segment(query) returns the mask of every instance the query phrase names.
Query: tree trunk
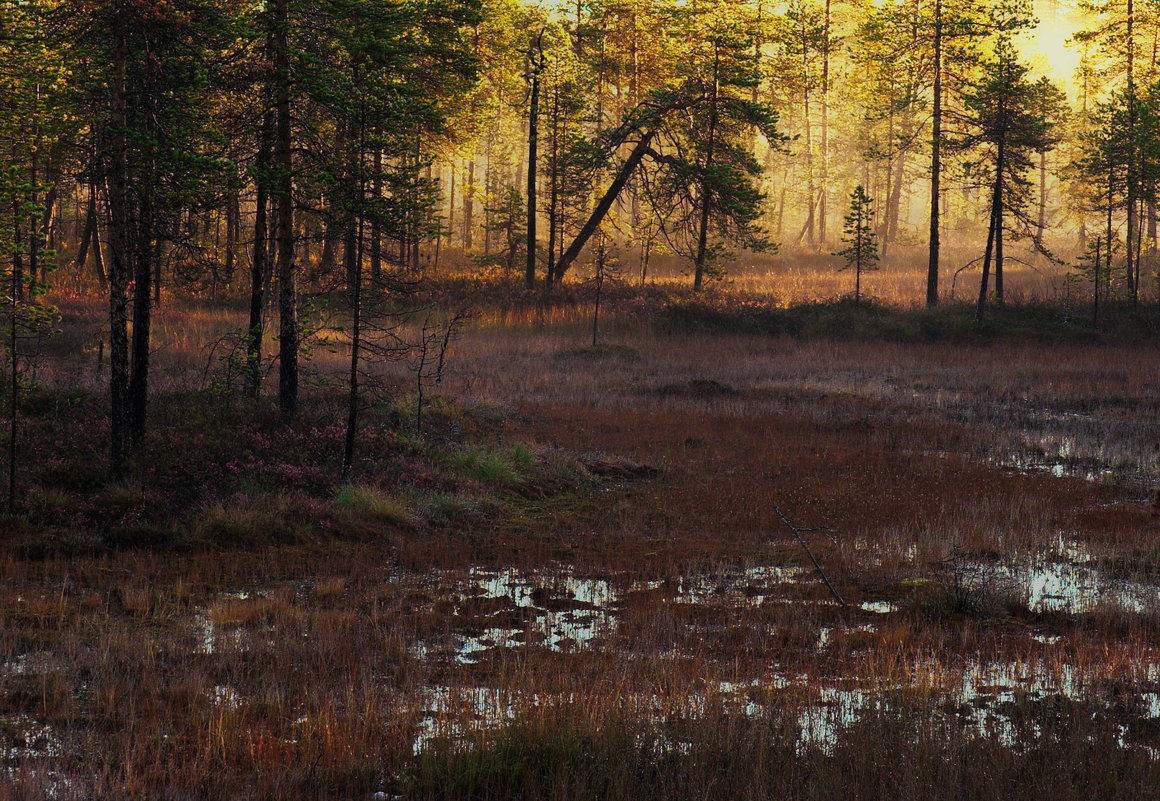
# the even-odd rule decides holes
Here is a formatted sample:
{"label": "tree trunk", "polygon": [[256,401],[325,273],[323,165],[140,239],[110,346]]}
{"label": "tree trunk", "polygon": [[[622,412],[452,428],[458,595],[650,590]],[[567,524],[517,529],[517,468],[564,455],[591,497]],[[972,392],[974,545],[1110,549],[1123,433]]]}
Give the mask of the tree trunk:
{"label": "tree trunk", "polygon": [[1138,204],[1139,158],[1140,134],[1138,130],[1134,75],[1134,0],[1127,0],[1126,19],[1127,68],[1126,73],[1128,110],[1129,114],[1128,131],[1128,160],[1126,180],[1126,199],[1127,211],[1125,252],[1126,256],[1126,271],[1133,303],[1138,305],[1139,295],[1139,270],[1136,255]]}
{"label": "tree trunk", "polygon": [[[27,241],[28,247],[28,268],[29,296],[34,292],[32,288],[38,278],[40,244],[38,240],[39,234],[38,222],[34,216],[28,215]],[[30,155],[29,168],[30,186],[29,199],[32,205],[36,205],[39,199],[38,185],[40,180],[39,169],[39,127],[34,125],[33,141]],[[18,220],[25,217],[25,213],[18,213]],[[36,97],[39,98],[39,87],[36,86]],[[17,232],[16,243],[20,243],[20,236]],[[19,222],[17,229],[19,233]]]}
{"label": "tree trunk", "polygon": [[538,54],[534,44],[528,55],[531,78],[530,105],[528,125],[527,208],[527,227],[525,285],[531,289],[535,284],[537,235],[536,231],[537,211],[538,135],[538,121],[541,63],[535,59],[542,58],[542,50]]}
{"label": "tree trunk", "polygon": [[1146,206],[1148,246],[1147,251],[1149,258],[1149,266],[1154,265],[1154,256],[1157,250],[1157,201],[1155,197],[1152,197],[1147,200]]}
{"label": "tree trunk", "polygon": [[349,288],[352,313],[351,348],[349,374],[347,421],[344,442],[344,448],[342,468],[342,478],[345,482],[349,478],[353,462],[359,400],[359,369],[361,354],[362,299],[361,232],[362,222],[361,217],[356,224],[359,230],[356,247],[359,252],[355,261],[353,280]]}
{"label": "tree trunk", "polygon": [[349,287],[352,318],[351,341],[351,354],[349,374],[347,424],[345,433],[342,469],[342,480],[348,480],[352,469],[359,405],[359,371],[361,352],[363,260],[364,225],[366,189],[365,172],[362,168],[366,157],[366,124],[365,109],[360,121],[358,161],[359,169],[359,198],[353,227],[354,233],[354,247],[353,270]]}
{"label": "tree trunk", "polygon": [[995,193],[996,215],[994,238],[995,236],[995,299],[997,304],[1002,304],[1004,300],[1004,213],[1003,202],[1004,180],[1002,171],[1004,167],[1004,155],[1003,146],[1000,144],[998,159],[998,175],[996,180]]}
{"label": "tree trunk", "polygon": [[[556,245],[558,236],[559,218],[558,220],[561,124],[560,115],[560,91],[559,80],[554,81],[551,111],[551,145],[550,168],[548,177],[549,185],[548,220],[549,230],[547,251],[546,282],[550,286],[555,280]],[[636,223],[635,216],[632,223]]]}
{"label": "tree trunk", "polygon": [[[82,232],[78,238],[78,249],[74,264],[78,270],[83,271],[87,264],[89,248],[95,236],[97,210],[96,205],[96,186],[89,184],[89,197],[86,207],[85,221]],[[105,278],[101,274],[100,279],[103,284]]]}
{"label": "tree trunk", "polygon": [[130,435],[134,446],[139,445],[145,433],[148,395],[149,353],[151,328],[152,284],[156,252],[155,245],[155,218],[149,189],[140,186],[137,191],[140,195],[138,210],[139,225],[135,236],[133,311],[131,370],[129,383]]}
{"label": "tree trunk", "polygon": [[821,164],[820,186],[821,192],[818,214],[818,227],[819,241],[824,245],[827,239],[828,152],[828,98],[829,88],[830,52],[831,0],[826,0],[824,14],[822,83],[821,90],[821,128],[820,132]]}
{"label": "tree trunk", "polygon": [[983,264],[983,270],[980,283],[980,288],[977,300],[975,316],[976,323],[981,323],[985,308],[991,268],[991,262],[995,237],[995,230],[994,207],[990,209],[988,234]]}
{"label": "tree trunk", "polygon": [[358,255],[357,250],[356,221],[353,216],[348,218],[344,213],[343,227],[344,226],[343,258],[344,274],[347,288],[352,287],[356,279],[356,272],[358,268],[357,261]]}
{"label": "tree trunk", "polygon": [[890,190],[887,213],[888,218],[887,231],[887,238],[890,243],[897,242],[903,186],[906,165],[905,160],[906,154],[901,151],[897,157],[895,172],[894,183]]}
{"label": "tree trunk", "polygon": [[886,173],[884,181],[885,186],[886,204],[884,211],[879,217],[878,236],[882,243],[882,256],[886,257],[890,243],[890,222],[894,164],[895,159],[890,153],[894,140],[894,105],[891,101],[888,117],[886,159]]}
{"label": "tree trunk", "polygon": [[273,124],[273,114],[268,110],[263,119],[256,165],[256,193],[251,264],[249,319],[247,341],[247,369],[246,390],[248,395],[255,398],[259,395],[262,378],[262,352],[264,332],[264,309],[270,251],[268,214],[269,194],[267,187],[269,162],[271,157],[271,140]]}
{"label": "tree trunk", "polygon": [[128,144],[127,137],[128,125],[127,50],[124,31],[118,31],[114,54],[114,76],[112,90],[112,122],[113,138],[108,168],[109,176],[107,189],[109,214],[110,263],[109,268],[110,443],[111,463],[114,476],[122,478],[128,449],[129,416],[128,411],[129,362],[128,327],[128,286],[131,272],[132,238],[129,228],[131,216],[129,208]]}
{"label": "tree trunk", "polygon": [[275,111],[276,123],[274,157],[278,178],[274,196],[277,218],[277,270],[279,281],[280,338],[279,343],[279,407],[284,418],[294,417],[298,408],[298,365],[299,333],[297,313],[293,184],[293,168],[290,101],[289,16],[288,0],[274,0],[274,39]]}
{"label": "tree trunk", "polygon": [[634,171],[649,149],[651,141],[655,135],[655,130],[645,133],[632,151],[619,172],[576,237],[557,263],[557,276],[560,281],[592,235],[597,231],[601,223]]}
{"label": "tree trunk", "polygon": [[1041,246],[1046,228],[1046,198],[1047,194],[1046,187],[1046,149],[1039,152],[1039,194],[1038,203],[1037,236]]}
{"label": "tree trunk", "polygon": [[703,286],[708,248],[708,236],[712,202],[712,189],[708,178],[714,165],[718,118],[718,99],[720,82],[720,47],[714,46],[714,65],[712,95],[710,101],[708,140],[706,146],[705,162],[701,182],[701,203],[697,242],[697,249],[695,258],[694,291],[699,292]]}
{"label": "tree trunk", "polygon": [[[382,226],[380,215],[376,213],[372,220],[370,228],[370,263],[371,271],[370,276],[372,284],[376,286],[382,282]],[[373,169],[374,173],[371,192],[377,203],[382,197],[383,152],[381,147],[376,145],[373,158]],[[375,136],[375,142],[381,141],[381,132],[376,127]],[[450,226],[447,233],[450,238]],[[452,195],[454,188],[452,183]],[[362,235],[360,230],[360,241]]]}
{"label": "tree trunk", "polygon": [[940,219],[941,164],[942,112],[942,0],[935,0],[934,63],[934,71],[932,133],[929,242],[926,305],[933,308],[939,301]]}
{"label": "tree trunk", "polygon": [[1100,238],[1097,236],[1094,256],[1093,271],[1093,309],[1092,322],[1093,328],[1098,328],[1100,299],[1100,271],[1101,245]]}
{"label": "tree trunk", "polygon": [[448,248],[452,247],[455,227],[456,178],[456,163],[453,155],[450,159],[450,177],[449,182],[447,223],[445,232]]}
{"label": "tree trunk", "polygon": [[19,273],[15,270],[17,255],[15,247],[11,257],[12,262],[9,279],[9,329],[8,333],[9,367],[9,413],[10,411],[8,438],[8,489],[6,507],[6,515],[13,516],[15,509],[17,462],[17,446],[19,402],[18,324],[20,281]]}
{"label": "tree trunk", "polygon": [[[50,177],[51,186],[44,199],[43,211],[38,222],[39,229],[35,238],[37,250],[55,250],[55,236],[53,232],[56,224],[59,191],[58,176]],[[39,277],[42,282],[48,281],[49,265],[40,262],[39,271]]]}
{"label": "tree trunk", "polygon": [[805,148],[808,207],[807,212],[807,218],[801,234],[798,238],[799,242],[803,235],[812,248],[815,244],[815,199],[813,168],[812,137],[812,125],[810,119],[810,98],[808,88],[805,93],[804,102]]}
{"label": "tree trunk", "polygon": [[979,294],[977,302],[975,318],[977,324],[982,322],[988,289],[992,255],[996,237],[999,195],[998,179],[993,189],[989,220],[989,227]]}
{"label": "tree trunk", "polygon": [[24,300],[26,290],[24,277],[25,273],[23,257],[23,248],[19,245],[23,244],[24,234],[23,216],[22,211],[23,200],[15,190],[12,196],[11,206],[12,222],[12,242],[20,244],[12,248],[12,271],[16,278],[15,289],[17,302]]}
{"label": "tree trunk", "polygon": [[236,259],[235,248],[239,237],[240,223],[240,201],[236,190],[229,193],[226,204],[226,232],[224,272],[227,285],[232,286],[234,281],[235,263]]}
{"label": "tree trunk", "polygon": [[1114,178],[1113,168],[1109,166],[1107,193],[1106,228],[1106,248],[1105,273],[1110,284],[1113,255],[1113,224]]}
{"label": "tree trunk", "polygon": [[337,254],[337,222],[339,211],[333,197],[327,197],[328,216],[322,224],[322,246],[316,274],[320,276],[331,276],[337,268],[338,261]]}
{"label": "tree trunk", "polygon": [[471,251],[473,244],[473,236],[474,187],[476,166],[474,156],[469,162],[467,176],[463,193],[463,247],[465,254]]}

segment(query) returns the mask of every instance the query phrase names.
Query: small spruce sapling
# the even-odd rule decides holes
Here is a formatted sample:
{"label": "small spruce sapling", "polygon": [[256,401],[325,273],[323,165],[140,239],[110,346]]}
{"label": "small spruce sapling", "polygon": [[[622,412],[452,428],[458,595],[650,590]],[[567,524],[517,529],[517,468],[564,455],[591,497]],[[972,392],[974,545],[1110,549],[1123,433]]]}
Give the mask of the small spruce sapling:
{"label": "small spruce sapling", "polygon": [[1106,264],[1101,264],[1105,243],[1101,236],[1088,241],[1085,251],[1067,277],[1071,283],[1090,283],[1092,288],[1092,327],[1098,327],[1100,311],[1101,289],[1107,287],[1109,276],[1109,271]]}
{"label": "small spruce sapling", "polygon": [[851,194],[849,210],[844,219],[842,242],[848,247],[833,254],[844,258],[845,264],[840,270],[854,269],[856,278],[855,285],[855,301],[860,300],[862,276],[864,272],[876,270],[879,257],[873,217],[872,200],[866,193],[862,185],[858,185]]}
{"label": "small spruce sapling", "polygon": [[497,233],[501,235],[502,252],[477,259],[479,266],[502,266],[506,277],[514,273],[516,265],[526,246],[527,231],[524,219],[524,200],[518,189],[510,185],[504,192],[497,205],[486,209],[492,219],[485,228],[491,233]]}

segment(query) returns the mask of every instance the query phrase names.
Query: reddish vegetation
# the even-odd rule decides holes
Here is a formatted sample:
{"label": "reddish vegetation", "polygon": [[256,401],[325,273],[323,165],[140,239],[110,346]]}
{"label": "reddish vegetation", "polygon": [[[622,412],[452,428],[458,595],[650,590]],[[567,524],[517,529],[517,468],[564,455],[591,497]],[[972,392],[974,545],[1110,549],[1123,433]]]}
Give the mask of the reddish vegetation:
{"label": "reddish vegetation", "polygon": [[[8,798],[39,798],[71,786],[81,797],[364,797],[379,791],[415,798],[673,797],[680,781],[695,795],[758,797],[792,786],[790,797],[929,798],[929,786],[893,781],[898,759],[963,766],[955,784],[999,775],[1030,794],[1081,752],[1100,755],[1058,797],[1079,798],[1110,781],[1099,762],[1141,788],[1155,776],[1156,730],[1145,701],[1158,683],[1160,605],[1129,608],[1108,599],[1080,609],[1036,608],[997,568],[1038,558],[1066,562],[1073,547],[1110,581],[1155,580],[1160,564],[1145,488],[1155,460],[1151,427],[1139,425],[1157,402],[1155,349],[1022,344],[913,346],[707,334],[663,336],[621,324],[618,349],[574,350],[577,329],[562,321],[543,328],[473,328],[456,344],[445,402],[422,438],[395,427],[385,409],[368,427],[358,493],[344,496],[335,477],[339,446],[326,389],[318,389],[300,428],[280,429],[267,410],[191,388],[193,355],[174,349],[149,455],[160,468],[127,484],[109,483],[100,466],[99,400],[46,373],[27,431],[50,444],[22,476],[30,498],[42,501],[5,546],[0,594],[0,737],[11,758],[0,784]],[[850,608],[838,607],[772,509],[803,526],[833,526],[808,541]],[[1035,753],[1037,769],[1017,772],[1017,754]],[[811,735],[809,715],[833,718]]]}

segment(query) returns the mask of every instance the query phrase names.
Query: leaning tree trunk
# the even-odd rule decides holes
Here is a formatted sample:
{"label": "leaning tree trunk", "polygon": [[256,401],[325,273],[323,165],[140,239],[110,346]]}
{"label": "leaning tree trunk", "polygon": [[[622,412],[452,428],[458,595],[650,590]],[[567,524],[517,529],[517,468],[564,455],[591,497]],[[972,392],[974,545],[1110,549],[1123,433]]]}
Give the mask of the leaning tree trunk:
{"label": "leaning tree trunk", "polygon": [[556,266],[557,281],[562,279],[587,242],[596,231],[644,156],[649,150],[655,131],[649,131],[644,135],[631,152],[628,158],[590,216],[559,260]]}
{"label": "leaning tree trunk", "polygon": [[998,201],[999,197],[998,180],[996,180],[996,184],[993,189],[991,206],[989,218],[989,228],[983,264],[983,270],[975,315],[976,323],[981,323],[985,309],[991,266],[992,255],[996,237],[996,228],[998,213]]}

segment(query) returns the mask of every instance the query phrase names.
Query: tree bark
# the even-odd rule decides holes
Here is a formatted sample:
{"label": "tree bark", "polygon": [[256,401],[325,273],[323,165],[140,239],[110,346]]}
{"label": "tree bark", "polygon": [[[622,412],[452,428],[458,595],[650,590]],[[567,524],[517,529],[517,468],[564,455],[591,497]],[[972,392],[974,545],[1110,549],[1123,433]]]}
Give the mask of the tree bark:
{"label": "tree bark", "polygon": [[[77,269],[82,270],[86,267],[88,259],[88,250],[95,237],[97,211],[95,186],[89,185],[89,196],[86,207],[85,220],[82,232],[79,237],[77,254],[74,262]],[[100,279],[104,284],[104,276],[100,275]]]}
{"label": "tree bark", "polygon": [[298,409],[298,368],[299,334],[297,310],[295,252],[291,110],[290,103],[289,11],[288,0],[273,0],[274,17],[275,129],[274,158],[278,176],[274,198],[276,210],[277,271],[279,283],[280,338],[279,343],[279,406],[284,419],[295,416]]}
{"label": "tree bark", "polygon": [[[378,285],[382,279],[382,226],[380,215],[376,213],[372,219],[370,227],[370,278],[373,285]],[[371,188],[372,195],[376,200],[376,209],[382,197],[382,185],[383,157],[382,146],[375,144],[373,160],[373,180]],[[381,142],[381,132],[376,127],[375,136],[376,143]],[[359,236],[361,241],[362,233],[360,229]]]}
{"label": "tree bark", "polygon": [[1003,204],[1004,180],[1003,176],[1004,162],[1004,147],[1000,145],[998,153],[997,166],[998,164],[995,192],[996,215],[995,228],[995,299],[997,304],[1002,304],[1004,300],[1004,211]]}
{"label": "tree bark", "polygon": [[237,190],[229,192],[226,202],[226,235],[224,263],[225,280],[228,286],[233,286],[236,258],[235,249],[240,228],[240,202]]}
{"label": "tree bark", "polygon": [[983,265],[983,271],[980,284],[980,289],[976,307],[975,319],[977,324],[982,322],[988,289],[992,255],[995,239],[999,197],[998,181],[997,180],[992,193],[992,199],[989,217],[989,227]]}
{"label": "tree bark", "polygon": [[352,227],[354,234],[354,254],[349,289],[352,317],[350,366],[349,373],[347,422],[344,440],[344,449],[342,467],[342,480],[348,480],[352,469],[359,407],[359,371],[361,354],[364,229],[365,203],[367,186],[364,167],[366,156],[366,122],[364,109],[360,121],[357,159],[359,179],[357,208]]}
{"label": "tree bark", "polygon": [[926,303],[928,307],[935,307],[939,301],[940,219],[942,107],[942,0],[935,0],[934,63],[932,134],[929,243]]}
{"label": "tree bark", "polygon": [[474,187],[476,167],[474,156],[469,162],[468,166],[467,177],[463,191],[463,248],[465,253],[470,252],[473,246],[473,236]]}
{"label": "tree bark", "polygon": [[528,67],[530,74],[530,106],[528,120],[528,158],[526,186],[527,190],[527,232],[526,249],[525,284],[529,289],[535,285],[537,237],[536,225],[537,219],[538,129],[540,77],[543,68],[542,31],[540,41],[533,43],[528,52]]}
{"label": "tree bark", "polygon": [[701,205],[694,270],[694,291],[699,292],[703,286],[708,246],[708,236],[712,202],[712,190],[709,177],[714,165],[719,109],[718,102],[720,83],[720,48],[714,46],[714,61],[712,94],[710,99],[708,140],[706,146],[705,162],[701,179]]}
{"label": "tree bark", "polygon": [[273,124],[273,114],[268,110],[263,119],[256,163],[256,192],[250,279],[250,298],[246,348],[247,352],[247,369],[246,390],[248,395],[255,398],[259,395],[262,381],[261,369],[264,328],[265,293],[269,269],[269,235],[268,208],[269,204],[268,171],[271,154],[271,140]]}
{"label": "tree bark", "polygon": [[1125,252],[1126,256],[1126,271],[1133,303],[1137,305],[1139,298],[1139,269],[1136,257],[1138,230],[1137,222],[1138,216],[1139,149],[1140,135],[1137,129],[1137,115],[1134,76],[1134,0],[1127,0],[1126,9],[1126,31],[1127,63],[1126,80],[1129,123],[1128,124],[1128,159],[1126,181],[1126,199],[1127,211]]}
{"label": "tree bark", "polygon": [[1038,208],[1037,227],[1038,231],[1037,235],[1041,245],[1044,233],[1046,229],[1046,198],[1047,194],[1046,187],[1046,150],[1039,151],[1039,189]]}
{"label": "tree bark", "polygon": [[820,133],[821,165],[820,187],[821,191],[818,213],[818,227],[819,241],[824,245],[827,239],[827,219],[828,165],[828,134],[828,105],[830,62],[831,0],[826,0],[824,10],[822,82],[821,91],[821,128]]}
{"label": "tree bark", "polygon": [[109,157],[107,191],[110,222],[109,308],[110,404],[110,454],[113,473],[118,478],[122,478],[128,449],[129,416],[128,412],[129,354],[128,331],[128,288],[132,257],[129,202],[128,149],[127,133],[128,128],[127,46],[124,31],[118,31],[114,52],[112,96],[112,139]]}
{"label": "tree bark", "polygon": [[560,259],[556,269],[558,280],[562,279],[587,242],[596,231],[631,176],[649,149],[656,131],[648,131],[640,139],[590,216]]}

